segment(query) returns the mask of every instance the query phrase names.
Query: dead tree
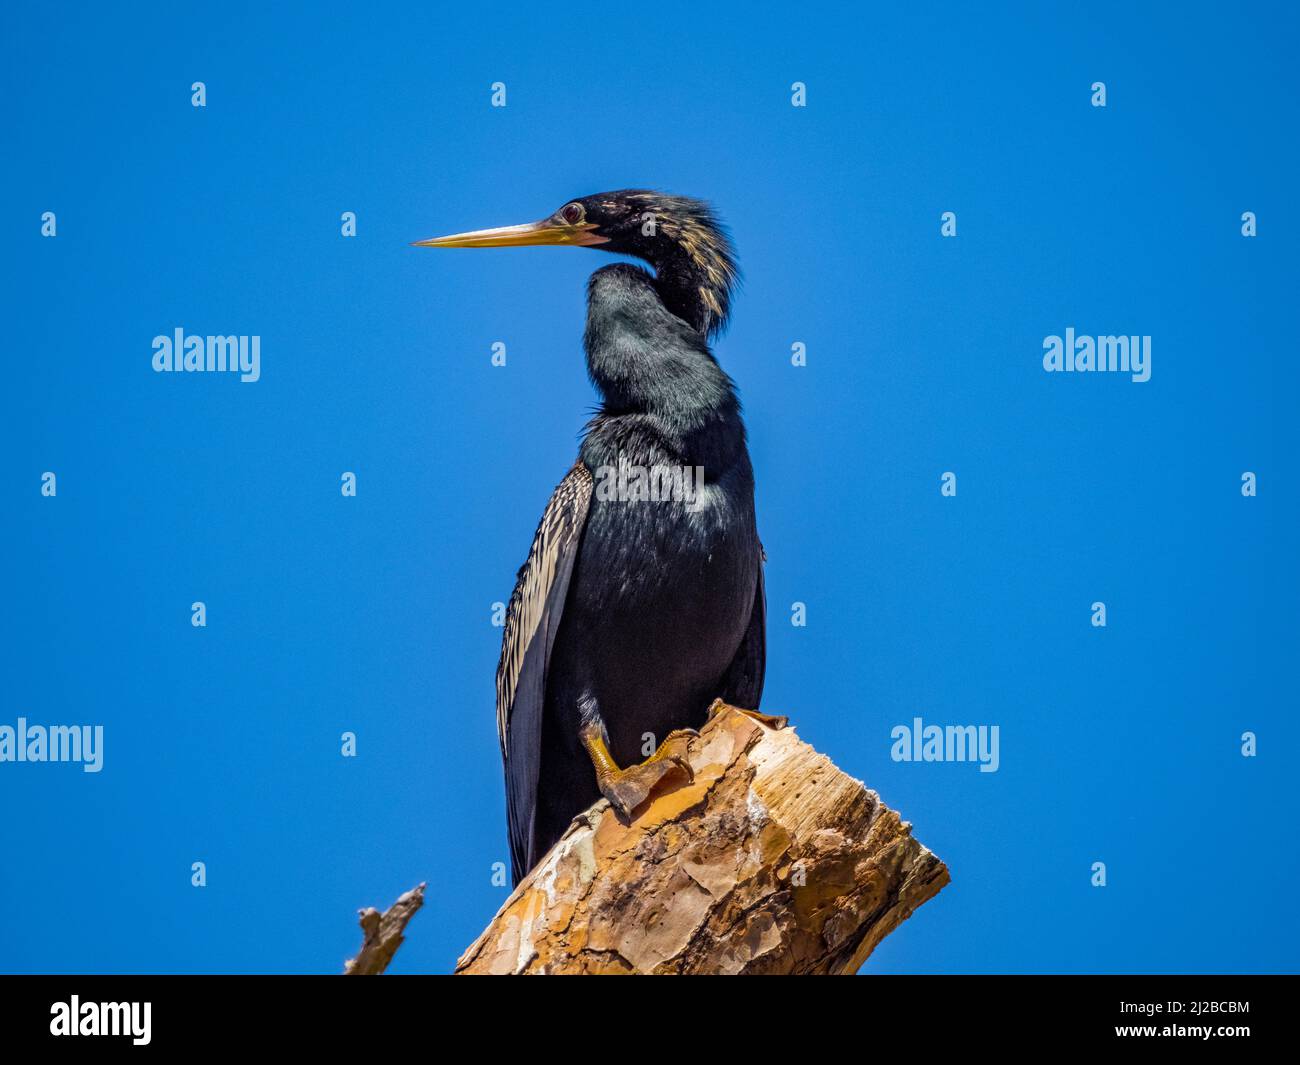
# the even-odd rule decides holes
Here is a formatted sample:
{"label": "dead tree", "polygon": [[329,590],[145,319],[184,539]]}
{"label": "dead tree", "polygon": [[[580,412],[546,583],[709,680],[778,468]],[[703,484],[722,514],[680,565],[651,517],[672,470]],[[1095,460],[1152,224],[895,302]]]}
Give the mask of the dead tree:
{"label": "dead tree", "polygon": [[560,841],[508,898],[488,927],[458,961],[457,974],[839,974],[855,972],[879,942],[949,881],[947,867],[911,835],[910,826],[860,782],[852,779],[786,728],[773,728],[719,702],[707,725],[688,747],[694,780],[668,781],[625,823],[603,799],[577,818]]}

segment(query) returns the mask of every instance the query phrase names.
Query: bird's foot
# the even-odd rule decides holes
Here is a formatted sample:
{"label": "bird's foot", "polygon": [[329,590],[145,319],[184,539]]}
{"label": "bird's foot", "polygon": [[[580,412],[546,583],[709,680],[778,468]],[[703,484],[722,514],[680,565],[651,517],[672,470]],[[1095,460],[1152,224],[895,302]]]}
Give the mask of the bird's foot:
{"label": "bird's foot", "polygon": [[693,771],[687,759],[687,754],[690,740],[698,738],[699,734],[696,730],[687,728],[672,731],[644,764],[666,761],[675,763],[687,773],[689,783],[694,781]]}
{"label": "bird's foot", "polygon": [[767,727],[779,730],[785,728],[788,724],[788,717],[784,715],[771,715],[762,713],[756,710],[745,709],[738,707],[731,707],[720,698],[714,700],[708,710],[708,715],[710,719],[727,709],[732,709],[754,720]]}
{"label": "bird's foot", "polygon": [[687,757],[689,741],[699,734],[692,729],[673,731],[646,761],[623,769],[617,767],[608,753],[602,736],[588,734],[582,737],[595,766],[599,790],[619,814],[628,819],[663,782],[676,779],[688,784],[693,782],[694,774]]}

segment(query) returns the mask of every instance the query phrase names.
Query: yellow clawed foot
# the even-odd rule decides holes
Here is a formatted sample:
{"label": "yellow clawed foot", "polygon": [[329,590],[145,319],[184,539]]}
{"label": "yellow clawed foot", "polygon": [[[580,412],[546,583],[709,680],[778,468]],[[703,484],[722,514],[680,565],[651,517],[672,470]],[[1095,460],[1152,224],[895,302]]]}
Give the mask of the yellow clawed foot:
{"label": "yellow clawed foot", "polygon": [[732,709],[754,720],[767,727],[779,730],[785,728],[788,724],[788,717],[784,715],[768,715],[755,710],[750,710],[737,707],[731,707],[720,698],[715,700],[708,710],[708,715],[710,719],[727,709]]}
{"label": "yellow clawed foot", "polygon": [[663,782],[675,779],[683,783],[693,783],[694,775],[687,757],[689,741],[698,735],[694,730],[677,730],[669,734],[653,755],[644,762],[620,770],[609,753],[600,729],[588,726],[582,731],[582,741],[594,765],[599,790],[619,814],[628,819]]}

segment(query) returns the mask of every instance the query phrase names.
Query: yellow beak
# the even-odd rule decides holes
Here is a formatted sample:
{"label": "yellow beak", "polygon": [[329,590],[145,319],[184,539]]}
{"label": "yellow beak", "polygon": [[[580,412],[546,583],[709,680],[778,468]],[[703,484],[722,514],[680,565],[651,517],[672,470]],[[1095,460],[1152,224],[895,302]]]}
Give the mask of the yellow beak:
{"label": "yellow beak", "polygon": [[467,232],[413,242],[414,247],[483,248],[551,245],[589,246],[608,242],[608,238],[595,233],[596,224],[586,222],[573,225],[558,223],[553,219],[546,219],[539,222]]}

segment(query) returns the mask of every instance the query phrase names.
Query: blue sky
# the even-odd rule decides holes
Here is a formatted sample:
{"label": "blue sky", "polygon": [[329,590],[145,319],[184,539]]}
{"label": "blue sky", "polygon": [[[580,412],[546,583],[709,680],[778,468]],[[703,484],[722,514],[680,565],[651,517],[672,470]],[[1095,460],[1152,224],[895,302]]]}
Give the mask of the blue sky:
{"label": "blue sky", "polygon": [[[105,768],[0,763],[0,968],[6,971],[335,972],[359,943],[354,913],[427,879],[431,888],[393,970],[446,972],[504,899],[491,865],[508,859],[492,694],[500,631],[490,624],[594,401],[580,353],[585,277],[609,257],[576,249],[422,252],[409,240],[544,216],[571,197],[632,184],[710,198],[732,227],[746,281],[718,350],[745,403],[769,567],[768,710],[790,713],[801,735],[879,791],[951,867],[954,883],[876,950],[868,972],[1295,971],[1296,552],[1294,15],[1277,6],[1167,8],[929,5],[924,9],[747,5],[453,9],[156,6],[134,17],[48,5],[7,8],[0,65],[4,96],[3,257],[9,382],[0,403],[6,609],[0,722],[102,723]],[[151,371],[152,338],[175,330],[261,336],[261,380]],[[1065,331],[1151,335],[1152,379],[1044,373],[1042,340]],[[928,723],[999,725],[1001,768],[891,762],[890,729],[919,716]],[[958,236],[940,237],[941,212],[957,213]],[[357,498],[340,496],[342,471],[357,473]],[[958,496],[940,497],[942,472],[958,474]],[[1257,213],[1259,236],[1240,235],[1242,211]],[[339,756],[346,730],[358,734],[358,758]],[[357,213],[357,237],[340,236],[341,212]],[[42,472],[57,472],[58,496],[41,497]],[[207,887],[191,887],[191,862],[207,863]],[[790,106],[792,82],[807,83],[807,107]],[[1092,82],[1107,83],[1107,107],[1090,106]],[[1241,757],[1244,731],[1258,734],[1258,757]],[[207,627],[189,624],[194,600],[207,603]],[[1240,495],[1246,470],[1258,473],[1258,497]],[[488,105],[495,81],[507,84],[507,107]],[[792,343],[807,344],[808,366],[790,366]],[[789,624],[794,601],[807,603],[807,627]],[[1107,887],[1090,886],[1093,862],[1106,862]],[[192,82],[206,83],[207,107],[191,107]],[[1107,628],[1089,624],[1096,600],[1107,603]]]}

